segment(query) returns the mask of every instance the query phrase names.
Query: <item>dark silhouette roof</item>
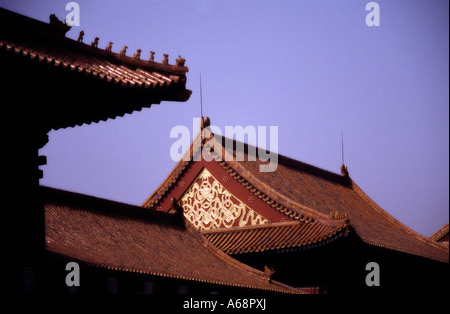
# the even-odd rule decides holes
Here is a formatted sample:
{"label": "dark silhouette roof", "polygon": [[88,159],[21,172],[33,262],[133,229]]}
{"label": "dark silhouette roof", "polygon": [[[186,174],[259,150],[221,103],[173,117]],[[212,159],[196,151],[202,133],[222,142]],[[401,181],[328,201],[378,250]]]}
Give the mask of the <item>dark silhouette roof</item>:
{"label": "dark silhouette roof", "polygon": [[89,44],[82,42],[81,38],[77,41],[64,36],[70,28],[51,14],[49,23],[38,21],[4,9],[0,8],[0,59],[4,62],[2,69],[9,79],[10,89],[15,88],[43,95],[42,100],[38,101],[45,122],[53,129],[90,123],[117,117],[165,101],[187,101],[192,93],[186,89],[186,74],[188,70],[182,57],[177,58],[176,64],[169,64],[168,58],[160,62],[156,62],[153,57],[144,57],[144,53],[139,52],[127,54],[112,46],[103,48],[99,47],[97,40]]}

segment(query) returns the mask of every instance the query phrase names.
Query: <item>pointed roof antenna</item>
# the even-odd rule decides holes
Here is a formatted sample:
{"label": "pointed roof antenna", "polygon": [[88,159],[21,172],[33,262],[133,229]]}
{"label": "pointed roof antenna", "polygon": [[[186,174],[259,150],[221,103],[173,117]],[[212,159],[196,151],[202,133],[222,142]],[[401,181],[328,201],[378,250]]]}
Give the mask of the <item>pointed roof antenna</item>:
{"label": "pointed roof antenna", "polygon": [[342,129],[341,131],[341,153],[342,163],[340,168],[341,172],[341,175],[344,176],[348,177],[349,175],[347,167],[345,166],[344,159],[344,137]]}
{"label": "pointed roof antenna", "polygon": [[203,113],[202,93],[202,87],[201,72],[200,75],[200,100],[201,118],[201,135],[203,139],[203,130],[204,128],[209,126],[210,125],[210,121],[209,117],[204,118]]}
{"label": "pointed roof antenna", "polygon": [[203,113],[202,95],[202,88],[201,71],[200,74],[200,78],[199,76],[200,82],[200,100],[201,118],[201,123],[200,127],[201,137],[203,139],[204,120]]}
{"label": "pointed roof antenna", "polygon": [[203,112],[202,97],[202,84],[201,75],[201,71],[200,73],[200,97],[201,113],[201,117],[203,120]]}

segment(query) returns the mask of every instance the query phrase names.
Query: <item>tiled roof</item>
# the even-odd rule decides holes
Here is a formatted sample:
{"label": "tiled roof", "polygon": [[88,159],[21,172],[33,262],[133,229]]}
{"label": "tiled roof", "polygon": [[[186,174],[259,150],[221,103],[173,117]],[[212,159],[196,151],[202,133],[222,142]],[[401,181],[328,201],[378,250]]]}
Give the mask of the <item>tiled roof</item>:
{"label": "tiled roof", "polygon": [[348,223],[345,221],[341,221],[334,226],[317,222],[307,223],[297,221],[293,222],[276,223],[257,226],[230,228],[205,230],[201,233],[215,246],[228,254],[254,253],[275,250],[282,250],[295,249],[305,247],[311,247],[322,244],[328,243],[344,235],[347,231]]}
{"label": "tiled roof", "polygon": [[[169,64],[168,60],[159,62],[143,53],[120,54],[121,47],[104,48],[94,43],[88,44],[65,37],[68,27],[55,17],[51,17],[49,24],[38,21],[0,8],[0,57],[20,63],[24,70],[17,68],[17,72],[23,72],[20,79],[23,86],[40,83],[34,72],[25,70],[32,68],[42,76],[41,80],[53,79],[58,76],[60,80],[69,80],[84,87],[70,90],[70,86],[63,86],[69,90],[62,105],[69,106],[71,98],[84,92],[84,101],[78,101],[75,109],[80,110],[84,102],[88,103],[91,114],[83,113],[83,119],[76,121],[69,121],[67,127],[115,117],[165,101],[185,101],[189,99],[192,91],[186,89],[186,75],[188,68],[184,65],[185,60],[179,56],[175,64]],[[118,96],[108,97],[112,90],[118,91]],[[63,123],[52,128],[65,127]],[[84,85],[89,86],[92,90],[85,90]],[[76,114],[75,110],[71,108],[72,115]],[[104,95],[95,95],[99,93]]]}
{"label": "tiled roof", "polygon": [[300,291],[274,281],[269,281],[267,274],[243,264],[225,254],[206,241],[197,230],[193,229],[189,224],[185,225],[176,215],[151,211],[144,208],[49,188],[41,188],[45,203],[46,249],[50,252],[97,267],[121,271],[125,271],[233,287],[288,293],[300,293]]}
{"label": "tiled roof", "polygon": [[300,213],[305,213],[304,207],[311,208],[318,212],[325,214],[335,213],[349,217],[350,224],[362,240],[369,244],[447,262],[449,258],[448,251],[399,222],[380,207],[363,192],[350,177],[335,174],[284,156],[279,155],[277,171],[271,172],[259,172],[260,160],[250,161],[246,158],[243,162],[231,161],[224,162],[237,173],[246,178],[257,190],[262,191],[269,198]]}
{"label": "tiled roof", "polygon": [[[278,166],[275,172],[259,172],[259,165],[266,164],[258,158],[254,161],[249,161],[247,153],[249,145],[245,144],[244,161],[226,161],[224,154],[221,161],[211,161],[219,164],[237,181],[259,198],[276,210],[282,212],[295,220],[304,221],[314,221],[319,220],[326,225],[328,220],[347,218],[351,227],[364,242],[372,245],[436,260],[448,262],[449,258],[449,251],[444,247],[419,234],[401,223],[386,212],[365,194],[348,175],[339,175],[278,154]],[[152,207],[166,194],[177,181],[181,174],[189,168],[190,163],[194,162],[191,157],[191,161],[180,161],[166,179],[150,197],[144,202],[143,206]],[[187,154],[194,155],[200,146],[198,134]],[[216,148],[224,145],[225,138],[218,136],[217,145],[210,145]],[[232,146],[236,149],[236,140]],[[233,156],[237,155],[234,149]],[[219,155],[220,151],[213,154]],[[214,137],[211,141],[217,141]]]}
{"label": "tiled roof", "polygon": [[174,65],[166,65],[125,56],[120,56],[118,53],[110,52],[82,43],[78,43],[67,38],[67,42],[58,46],[43,46],[37,43],[33,44],[27,43],[16,43],[11,40],[0,40],[0,49],[6,52],[11,52],[28,59],[55,67],[70,70],[81,75],[91,76],[99,80],[118,85],[137,88],[135,90],[167,87],[181,82],[180,75],[184,75],[188,71],[187,67],[182,67]]}

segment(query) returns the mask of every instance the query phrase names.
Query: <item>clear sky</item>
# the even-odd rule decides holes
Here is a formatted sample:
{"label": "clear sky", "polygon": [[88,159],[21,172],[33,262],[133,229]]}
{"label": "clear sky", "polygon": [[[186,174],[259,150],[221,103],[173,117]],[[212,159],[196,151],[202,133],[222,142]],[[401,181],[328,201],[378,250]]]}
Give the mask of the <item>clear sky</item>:
{"label": "clear sky", "polygon": [[[159,185],[175,165],[169,155],[170,147],[176,140],[170,138],[170,130],[177,125],[184,125],[192,129],[192,118],[200,116],[199,74],[202,74],[204,115],[223,130],[226,125],[279,126],[279,153],[337,173],[341,163],[341,130],[345,140],[345,162],[352,178],[372,199],[398,220],[427,237],[449,221],[449,0],[380,0],[380,26],[368,27],[365,22],[367,0],[330,1],[326,0],[281,1],[269,0],[222,1],[208,0],[184,1],[153,0],[149,1],[80,1],[80,27],[74,26],[66,35],[75,40],[82,29],[85,33],[84,42],[89,43],[99,36],[99,47],[105,48],[109,41],[114,41],[113,51],[118,52],[126,44],[130,55],[142,48],[142,58],[148,58],[150,50],[155,50],[155,61],[161,61],[166,52],[172,65],[180,54],[189,68],[187,86],[193,93],[189,101],[183,103],[165,102],[115,120],[49,132],[49,143],[39,152],[48,158],[41,184],[128,203],[140,205]],[[65,8],[67,1],[0,1],[0,6],[47,23],[52,12],[63,21],[68,12]]]}

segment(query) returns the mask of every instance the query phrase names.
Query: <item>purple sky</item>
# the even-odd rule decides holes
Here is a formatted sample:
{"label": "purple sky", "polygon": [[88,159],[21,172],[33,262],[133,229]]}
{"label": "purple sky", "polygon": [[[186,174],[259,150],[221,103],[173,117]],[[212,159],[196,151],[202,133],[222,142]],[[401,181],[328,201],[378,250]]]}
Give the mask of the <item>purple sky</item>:
{"label": "purple sky", "polygon": [[[352,178],[372,199],[398,220],[427,237],[449,221],[449,0],[399,0],[377,1],[380,7],[380,27],[368,27],[365,23],[367,1],[327,1],[323,0],[287,1],[262,0],[232,1],[199,0],[195,1],[154,1],[79,1],[81,27],[74,27],[66,35],[75,40],[82,29],[85,33],[84,42],[89,43],[100,36],[99,47],[104,48],[110,40],[114,42],[113,51],[118,52],[126,44],[130,56],[140,47],[144,59],[148,58],[150,49],[156,52],[155,61],[162,61],[162,53],[168,53],[171,65],[180,54],[189,68],[187,87],[194,92],[186,103],[166,102],[115,120],[49,132],[50,141],[40,152],[48,158],[41,184],[139,205],[154,191],[175,165],[169,155],[170,147],[176,140],[169,137],[171,127],[185,125],[192,129],[192,118],[200,115],[199,72],[202,76],[204,114],[223,130],[226,125],[279,126],[279,153],[337,173],[341,162],[341,129],[345,138],[345,162]],[[0,1],[0,6],[48,23],[50,14],[55,13],[62,21],[69,12],[65,10],[66,1]]]}

